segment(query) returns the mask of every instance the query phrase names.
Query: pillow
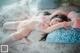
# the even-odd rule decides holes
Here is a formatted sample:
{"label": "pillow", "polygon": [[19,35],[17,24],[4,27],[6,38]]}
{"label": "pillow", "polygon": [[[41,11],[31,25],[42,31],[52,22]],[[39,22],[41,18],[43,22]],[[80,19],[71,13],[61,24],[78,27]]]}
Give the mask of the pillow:
{"label": "pillow", "polygon": [[47,37],[46,41],[50,43],[71,43],[75,44],[76,43],[80,43],[80,29],[76,28],[70,28],[66,29],[63,28],[56,30],[50,33]]}

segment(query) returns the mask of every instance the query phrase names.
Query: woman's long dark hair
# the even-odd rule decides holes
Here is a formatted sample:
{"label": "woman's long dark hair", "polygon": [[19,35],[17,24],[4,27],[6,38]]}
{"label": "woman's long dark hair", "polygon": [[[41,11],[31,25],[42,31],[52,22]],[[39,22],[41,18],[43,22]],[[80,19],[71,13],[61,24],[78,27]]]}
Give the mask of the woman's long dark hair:
{"label": "woman's long dark hair", "polygon": [[[62,23],[63,21],[67,21],[67,22],[71,20],[66,16],[65,15],[56,15],[51,18],[50,20],[54,19],[54,18],[60,18]],[[47,37],[47,36],[49,33],[43,34],[43,37],[40,39],[40,41],[45,41]],[[45,12],[46,14],[43,15],[48,15],[47,13],[49,13],[48,11],[47,13]],[[48,14],[51,15],[51,14]]]}

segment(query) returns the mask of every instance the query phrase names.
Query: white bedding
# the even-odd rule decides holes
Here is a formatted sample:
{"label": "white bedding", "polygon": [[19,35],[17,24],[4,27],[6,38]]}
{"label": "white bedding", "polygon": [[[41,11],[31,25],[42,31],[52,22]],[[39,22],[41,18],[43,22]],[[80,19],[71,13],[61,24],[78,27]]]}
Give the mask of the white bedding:
{"label": "white bedding", "polygon": [[27,44],[20,41],[20,42],[13,43],[15,44],[13,46],[9,48],[9,53],[75,53],[77,50],[77,53],[79,53],[80,52],[79,47],[80,46],[76,46],[67,44],[48,44],[45,42],[35,42],[30,45],[27,45]]}
{"label": "white bedding", "polygon": [[[32,44],[30,44],[30,45],[26,43],[26,39],[18,40],[20,41],[16,41],[13,43],[12,41],[12,45],[11,43],[10,45],[8,41],[9,46],[8,44],[9,48],[9,52],[7,53],[80,53],[80,45],[66,44],[49,44],[45,42],[41,41],[39,42],[37,38],[35,37],[37,36],[39,38],[38,36],[39,34],[35,33],[37,32],[36,31],[32,32],[31,36],[35,36],[30,39],[31,41],[32,39]],[[9,34],[6,34],[6,35],[2,33],[3,36],[7,37]],[[36,35],[34,34],[38,34]],[[39,33],[39,32],[38,31],[38,33]],[[0,34],[1,34],[1,33],[0,32]],[[0,39],[0,41],[1,41],[1,40]]]}

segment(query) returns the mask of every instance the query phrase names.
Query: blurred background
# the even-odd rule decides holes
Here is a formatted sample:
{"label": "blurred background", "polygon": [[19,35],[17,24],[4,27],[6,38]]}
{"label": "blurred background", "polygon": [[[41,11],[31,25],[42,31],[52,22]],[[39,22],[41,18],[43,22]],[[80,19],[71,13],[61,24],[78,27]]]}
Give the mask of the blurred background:
{"label": "blurred background", "polygon": [[[32,4],[35,4],[36,5],[35,3],[40,4],[41,7],[41,4],[40,3],[44,3],[44,2],[48,4],[48,6],[53,3],[53,4],[57,2],[57,5],[58,3],[73,3],[77,5],[80,6],[80,0],[36,0],[34,1],[34,0],[30,0],[32,2]],[[10,5],[16,2],[23,1],[23,0],[0,0],[0,7],[5,6],[5,5]],[[52,3],[50,3],[52,1]],[[48,2],[50,2],[48,3]],[[28,0],[29,1],[29,0]],[[39,2],[39,3],[38,2]],[[46,6],[47,6],[47,5]],[[51,6],[52,6],[52,5]]]}

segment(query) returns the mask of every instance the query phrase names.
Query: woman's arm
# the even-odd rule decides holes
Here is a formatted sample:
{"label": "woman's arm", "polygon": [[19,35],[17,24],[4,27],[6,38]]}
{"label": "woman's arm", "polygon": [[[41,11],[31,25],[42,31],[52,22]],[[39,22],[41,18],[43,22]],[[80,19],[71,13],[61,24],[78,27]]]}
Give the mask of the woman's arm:
{"label": "woman's arm", "polygon": [[57,29],[64,27],[67,28],[65,27],[70,26],[70,22],[62,22],[51,26],[44,30],[43,31],[43,32],[48,33]]}

